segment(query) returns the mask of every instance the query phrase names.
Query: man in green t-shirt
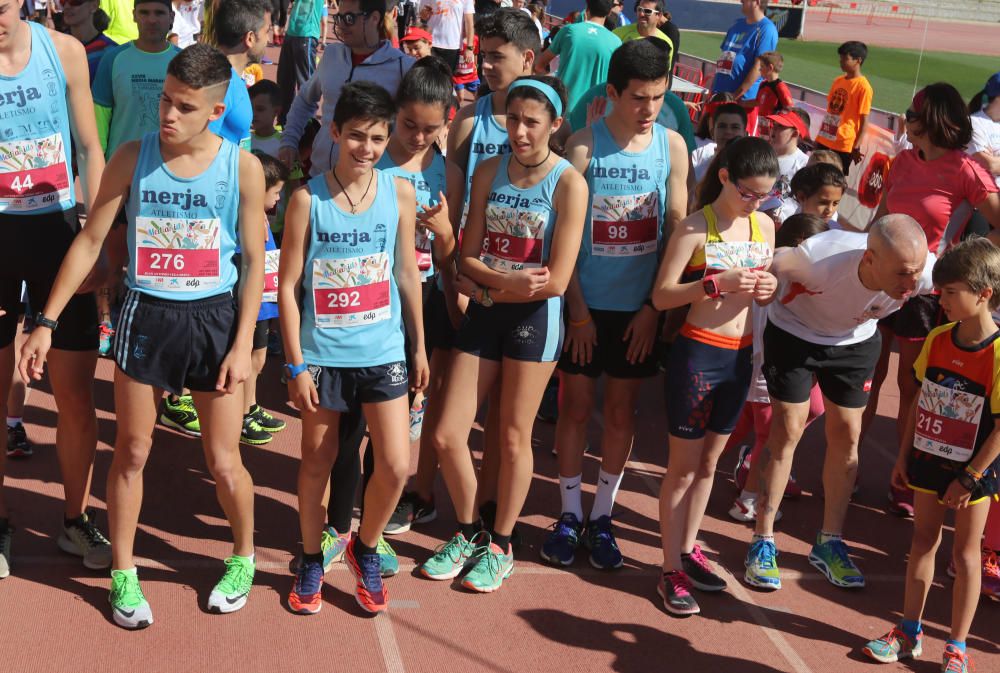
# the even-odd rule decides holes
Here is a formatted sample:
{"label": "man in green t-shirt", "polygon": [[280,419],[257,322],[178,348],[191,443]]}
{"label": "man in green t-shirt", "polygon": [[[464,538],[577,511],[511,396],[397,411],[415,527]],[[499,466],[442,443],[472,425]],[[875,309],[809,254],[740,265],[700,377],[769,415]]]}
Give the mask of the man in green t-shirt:
{"label": "man in green t-shirt", "polygon": [[317,61],[316,55],[321,33],[322,12],[324,7],[324,0],[295,0],[290,10],[286,29],[279,56],[276,78],[280,91],[280,102],[279,123],[283,124],[297,92],[314,73]]}
{"label": "man in green t-shirt", "polygon": [[657,27],[664,10],[663,0],[638,0],[634,7],[636,18],[635,23],[620,27],[614,30],[614,34],[620,38],[623,43],[636,39],[646,37],[655,37],[665,42],[669,47],[667,54],[668,60],[672,60],[674,46],[670,38]]}
{"label": "man in green t-shirt", "polygon": [[138,39],[107,50],[98,69],[92,87],[99,136],[108,159],[123,142],[140,139],[143,135],[159,129],[159,102],[168,64],[179,51],[178,47],[169,43],[166,38],[171,29],[174,15],[170,0],[138,0],[133,11],[139,30]]}
{"label": "man in green t-shirt", "polygon": [[587,21],[562,26],[549,47],[535,62],[535,73],[546,74],[550,61],[559,56],[558,75],[568,90],[568,109],[572,109],[583,94],[596,84],[606,80],[611,55],[621,44],[621,40],[603,25],[611,9],[613,0],[587,0]]}

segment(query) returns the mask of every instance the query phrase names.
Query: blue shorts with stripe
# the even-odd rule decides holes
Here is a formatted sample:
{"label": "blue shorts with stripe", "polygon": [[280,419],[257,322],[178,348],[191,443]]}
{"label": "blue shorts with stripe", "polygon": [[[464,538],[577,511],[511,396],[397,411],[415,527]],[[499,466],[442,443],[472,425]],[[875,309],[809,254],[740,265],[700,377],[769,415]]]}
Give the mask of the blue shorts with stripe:
{"label": "blue shorts with stripe", "polygon": [[559,359],[562,349],[564,336],[563,313],[563,297],[557,297],[535,302],[497,304],[488,308],[470,302],[464,321],[455,338],[454,347],[459,350],[485,359],[499,361],[504,358],[534,362],[554,362]]}

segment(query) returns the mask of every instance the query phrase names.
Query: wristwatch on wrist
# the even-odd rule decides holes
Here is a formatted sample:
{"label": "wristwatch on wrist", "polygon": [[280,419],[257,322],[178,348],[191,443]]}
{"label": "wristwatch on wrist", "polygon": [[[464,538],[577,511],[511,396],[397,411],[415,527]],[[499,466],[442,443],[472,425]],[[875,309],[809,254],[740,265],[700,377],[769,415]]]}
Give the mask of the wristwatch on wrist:
{"label": "wristwatch on wrist", "polygon": [[58,320],[53,320],[45,317],[43,313],[40,311],[35,314],[34,321],[35,325],[48,328],[53,331],[58,327]]}
{"label": "wristwatch on wrist", "polygon": [[974,477],[967,473],[963,472],[956,479],[961,486],[966,490],[970,492],[974,490],[978,482]]}
{"label": "wristwatch on wrist", "polygon": [[284,366],[289,380],[292,380],[307,370],[307,365],[303,363],[296,365],[286,363]]}
{"label": "wristwatch on wrist", "polygon": [[482,296],[479,302],[481,306],[488,308],[493,306],[495,302],[488,292],[489,288],[483,286],[482,291]]}
{"label": "wristwatch on wrist", "polygon": [[707,276],[702,280],[703,290],[707,296],[712,299],[717,299],[721,297],[722,293],[718,286],[716,279],[712,276]]}

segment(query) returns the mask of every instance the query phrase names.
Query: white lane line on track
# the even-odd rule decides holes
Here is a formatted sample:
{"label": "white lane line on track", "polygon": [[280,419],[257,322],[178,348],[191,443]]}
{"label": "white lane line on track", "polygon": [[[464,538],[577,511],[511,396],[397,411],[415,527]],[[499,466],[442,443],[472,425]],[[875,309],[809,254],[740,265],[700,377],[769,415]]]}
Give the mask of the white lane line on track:
{"label": "white lane line on track", "polygon": [[[399,648],[390,614],[386,612],[374,618],[374,625],[387,673],[406,673]],[[396,609],[396,604],[393,600],[392,609]]]}
{"label": "white lane line on track", "polygon": [[[745,603],[750,616],[764,632],[780,654],[788,663],[796,673],[812,673],[812,669],[805,663],[792,646],[782,632],[777,629],[764,611],[754,600],[749,592],[742,586],[740,578],[733,577],[724,568],[719,568],[730,575],[728,581],[729,589],[741,602]],[[660,472],[660,467],[633,460],[629,462],[629,466],[636,470],[636,474],[655,498],[659,497],[660,483],[650,475]]]}

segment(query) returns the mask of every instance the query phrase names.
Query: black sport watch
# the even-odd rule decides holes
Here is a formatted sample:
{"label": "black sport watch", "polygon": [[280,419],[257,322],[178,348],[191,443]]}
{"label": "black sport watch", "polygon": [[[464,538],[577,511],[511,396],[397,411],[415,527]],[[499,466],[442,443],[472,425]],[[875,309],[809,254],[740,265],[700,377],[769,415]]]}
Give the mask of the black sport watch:
{"label": "black sport watch", "polygon": [[52,320],[44,316],[44,314],[40,311],[34,316],[34,325],[48,328],[53,331],[58,327],[58,320]]}

